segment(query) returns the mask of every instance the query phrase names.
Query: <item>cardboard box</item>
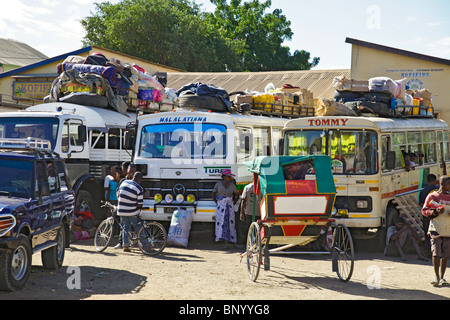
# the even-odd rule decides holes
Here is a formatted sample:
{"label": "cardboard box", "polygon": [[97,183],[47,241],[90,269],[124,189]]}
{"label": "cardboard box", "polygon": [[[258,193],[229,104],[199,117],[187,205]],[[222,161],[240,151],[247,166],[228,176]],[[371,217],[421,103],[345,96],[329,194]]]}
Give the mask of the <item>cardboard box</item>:
{"label": "cardboard box", "polygon": [[253,101],[253,96],[249,95],[239,95],[235,97],[236,104],[251,104]]}

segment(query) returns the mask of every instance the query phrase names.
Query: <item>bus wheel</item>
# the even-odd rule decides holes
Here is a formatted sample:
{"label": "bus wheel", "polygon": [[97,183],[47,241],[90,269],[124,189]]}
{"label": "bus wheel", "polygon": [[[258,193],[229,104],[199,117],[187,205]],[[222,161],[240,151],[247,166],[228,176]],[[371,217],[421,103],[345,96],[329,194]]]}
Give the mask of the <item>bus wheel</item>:
{"label": "bus wheel", "polygon": [[386,213],[386,228],[388,228],[394,224],[396,220],[399,216],[399,212],[396,208],[392,207],[388,207]]}
{"label": "bus wheel", "polygon": [[80,212],[87,212],[85,211],[92,213],[96,221],[97,220],[102,220],[103,217],[100,216],[100,213],[98,209],[97,209],[100,205],[95,203],[94,197],[89,192],[84,190],[80,190],[77,195],[76,199],[75,208],[75,214],[76,214]]}
{"label": "bus wheel", "polygon": [[386,213],[386,223],[385,227],[380,228],[376,237],[376,242],[375,246],[377,247],[377,251],[381,252],[385,252],[384,251],[386,247],[386,240],[387,230],[390,226],[394,225],[395,220],[399,217],[399,211],[394,207],[388,207]]}

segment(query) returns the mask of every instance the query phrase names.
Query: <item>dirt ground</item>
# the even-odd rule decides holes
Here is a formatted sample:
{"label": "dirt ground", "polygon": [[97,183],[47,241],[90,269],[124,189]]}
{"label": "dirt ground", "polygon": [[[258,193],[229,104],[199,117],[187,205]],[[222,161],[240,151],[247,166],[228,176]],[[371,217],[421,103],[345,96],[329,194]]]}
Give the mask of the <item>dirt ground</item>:
{"label": "dirt ground", "polygon": [[[207,245],[193,244],[187,249],[167,247],[163,253],[156,257],[148,257],[135,250],[130,253],[125,253],[110,246],[104,253],[96,253],[91,241],[74,243],[66,255],[63,267],[57,272],[42,269],[40,254],[34,255],[32,272],[25,288],[21,291],[12,293],[0,292],[0,300],[36,299],[81,300],[256,300],[302,300],[339,300],[396,299],[406,300],[423,299],[437,300],[450,298],[450,288],[434,288],[429,284],[433,277],[431,262],[418,261],[413,253],[408,255],[408,261],[402,262],[397,258],[387,258],[377,253],[357,253],[353,277],[349,283],[342,283],[332,271],[330,256],[296,255],[271,255],[271,271],[264,271],[262,267],[257,283],[252,282],[248,279],[245,258],[241,263],[239,254],[244,248],[224,250],[221,244],[211,243]],[[67,283],[75,283],[71,277],[74,273],[69,267],[78,267],[81,289],[68,290]]]}

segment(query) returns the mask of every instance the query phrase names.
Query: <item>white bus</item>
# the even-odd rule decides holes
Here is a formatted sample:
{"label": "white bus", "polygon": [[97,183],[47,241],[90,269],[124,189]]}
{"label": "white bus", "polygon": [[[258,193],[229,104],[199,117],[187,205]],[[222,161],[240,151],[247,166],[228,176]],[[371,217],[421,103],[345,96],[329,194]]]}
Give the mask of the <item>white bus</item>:
{"label": "white bus", "polygon": [[103,220],[105,212],[100,206],[100,201],[104,199],[104,189],[103,184],[109,165],[120,166],[123,161],[131,161],[132,147],[124,144],[128,123],[136,123],[136,113],[122,114],[106,109],[58,102],[37,105],[20,112],[0,113],[0,138],[33,138],[49,140],[51,144],[51,151],[57,153],[65,160],[70,180],[76,195],[76,201],[75,208],[76,212],[87,211],[92,212],[96,220]]}
{"label": "white bus", "polygon": [[[335,205],[338,212],[336,216],[338,223],[342,223],[351,228],[354,237],[362,239],[374,238],[379,234],[380,245],[384,244],[385,227],[391,225],[398,212],[392,201],[395,195],[417,190],[425,185],[427,174],[435,174],[438,178],[450,171],[449,150],[449,127],[444,121],[433,119],[394,119],[371,117],[316,117],[292,120],[287,123],[284,129],[284,155],[328,154],[331,158],[333,173],[338,194]],[[405,156],[413,153],[417,155],[413,167],[407,168]]]}
{"label": "white bus", "polygon": [[212,196],[212,191],[216,183],[221,180],[221,170],[229,168],[236,177],[237,190],[242,191],[245,186],[253,181],[252,175],[243,163],[257,156],[272,155],[279,155],[282,131],[287,119],[258,116],[200,111],[179,111],[144,115],[138,118],[136,133],[136,148],[132,159],[144,174],[143,184],[145,192],[143,219],[169,222],[176,208],[184,208],[194,213],[194,222],[215,222],[216,206]]}

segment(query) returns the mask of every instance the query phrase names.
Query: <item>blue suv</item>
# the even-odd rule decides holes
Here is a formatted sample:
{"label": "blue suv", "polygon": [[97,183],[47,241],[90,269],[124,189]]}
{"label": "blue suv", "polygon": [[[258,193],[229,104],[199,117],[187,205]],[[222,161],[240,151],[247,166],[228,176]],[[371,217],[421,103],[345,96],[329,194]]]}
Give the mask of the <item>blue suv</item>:
{"label": "blue suv", "polygon": [[71,188],[64,161],[57,154],[50,152],[50,141],[33,139],[0,139],[0,290],[14,291],[22,289],[27,282],[31,269],[32,254],[41,252],[42,262],[45,269],[60,269],[64,259],[65,249],[70,245],[69,233],[74,220],[74,193]]}

